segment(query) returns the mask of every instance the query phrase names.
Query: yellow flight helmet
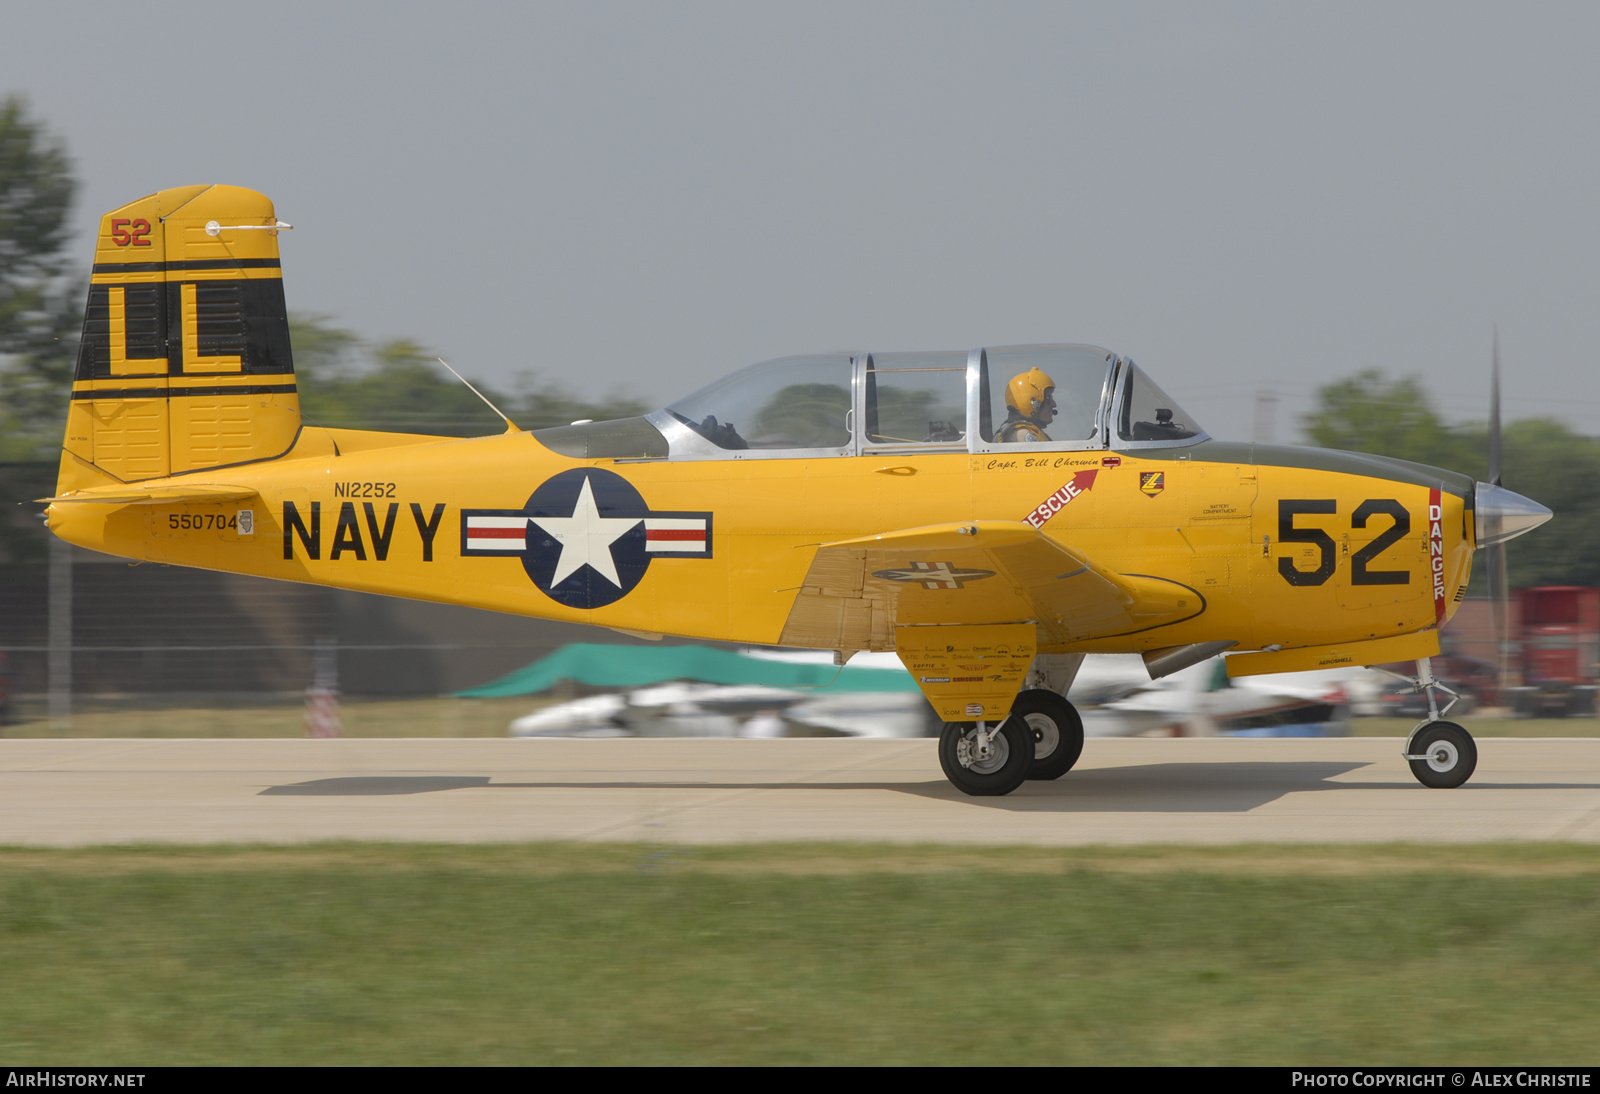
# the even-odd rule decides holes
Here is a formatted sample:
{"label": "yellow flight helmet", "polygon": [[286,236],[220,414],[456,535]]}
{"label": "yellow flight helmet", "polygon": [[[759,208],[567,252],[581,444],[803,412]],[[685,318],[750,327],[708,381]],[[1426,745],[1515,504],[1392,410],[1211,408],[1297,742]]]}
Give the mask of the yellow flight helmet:
{"label": "yellow flight helmet", "polygon": [[1036,367],[1014,377],[1006,387],[1005,404],[1027,418],[1033,418],[1050,398],[1055,386],[1053,379],[1040,369]]}

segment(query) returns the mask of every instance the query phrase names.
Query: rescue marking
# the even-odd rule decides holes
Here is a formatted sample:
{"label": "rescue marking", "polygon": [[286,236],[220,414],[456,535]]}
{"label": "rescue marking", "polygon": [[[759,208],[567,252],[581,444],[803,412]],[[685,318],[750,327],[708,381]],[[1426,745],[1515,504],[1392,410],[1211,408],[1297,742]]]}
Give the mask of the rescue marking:
{"label": "rescue marking", "polygon": [[1025,521],[1036,528],[1040,528],[1078,496],[1092,488],[1098,473],[1098,469],[1090,469],[1077,472],[1069,481],[1049,496],[1024,517]]}

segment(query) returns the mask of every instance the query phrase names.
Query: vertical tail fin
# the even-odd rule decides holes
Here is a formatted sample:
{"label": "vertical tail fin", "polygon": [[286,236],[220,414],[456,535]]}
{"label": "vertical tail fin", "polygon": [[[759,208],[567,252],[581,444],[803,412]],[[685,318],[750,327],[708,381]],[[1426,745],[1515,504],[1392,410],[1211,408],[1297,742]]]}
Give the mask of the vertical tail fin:
{"label": "vertical tail fin", "polygon": [[272,203],[261,193],[228,185],[203,185],[164,190],[106,214],[100,224],[81,348],[74,381],[58,493],[115,480],[135,481],[278,457],[293,446],[301,424],[290,346],[278,248],[278,223]]}

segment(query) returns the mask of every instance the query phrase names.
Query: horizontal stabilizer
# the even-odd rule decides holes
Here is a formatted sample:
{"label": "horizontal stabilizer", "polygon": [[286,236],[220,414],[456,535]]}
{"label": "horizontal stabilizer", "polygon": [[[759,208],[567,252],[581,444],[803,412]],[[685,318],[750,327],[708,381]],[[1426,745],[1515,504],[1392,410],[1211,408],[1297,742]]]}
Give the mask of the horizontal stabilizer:
{"label": "horizontal stabilizer", "polygon": [[221,485],[184,484],[180,485],[125,485],[85,489],[59,496],[36,499],[40,503],[94,503],[128,505],[165,503],[212,503],[250,498],[257,495],[257,491],[251,488]]}

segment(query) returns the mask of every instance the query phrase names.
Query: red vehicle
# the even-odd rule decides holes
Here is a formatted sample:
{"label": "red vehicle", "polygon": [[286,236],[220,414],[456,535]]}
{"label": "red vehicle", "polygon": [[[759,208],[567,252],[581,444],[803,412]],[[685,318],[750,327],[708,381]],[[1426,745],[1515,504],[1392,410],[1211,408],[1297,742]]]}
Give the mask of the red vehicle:
{"label": "red vehicle", "polygon": [[1522,686],[1511,689],[1512,704],[1517,714],[1539,716],[1594,715],[1596,694],[1600,673],[1600,588],[1561,586],[1517,590]]}

